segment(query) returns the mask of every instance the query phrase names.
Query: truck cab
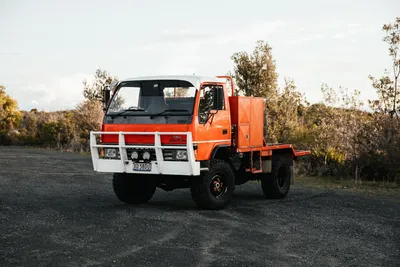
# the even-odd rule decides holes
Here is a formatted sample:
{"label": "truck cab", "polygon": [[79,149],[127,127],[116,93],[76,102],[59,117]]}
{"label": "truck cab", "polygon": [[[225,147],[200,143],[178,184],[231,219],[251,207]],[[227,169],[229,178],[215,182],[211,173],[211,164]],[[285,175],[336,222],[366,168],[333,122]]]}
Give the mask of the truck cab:
{"label": "truck cab", "polygon": [[[140,77],[120,81],[109,90],[105,90],[104,101],[104,118],[101,131],[91,131],[90,144],[94,171],[113,173],[113,184],[114,192],[121,201],[131,204],[145,203],[151,199],[157,187],[169,191],[178,188],[190,188],[194,202],[202,208],[218,209],[226,207],[229,203],[236,185],[241,184],[249,180],[260,179],[263,185],[268,184],[267,177],[274,174],[273,166],[277,163],[273,160],[272,151],[278,149],[267,145],[263,137],[263,128],[264,100],[260,98],[250,98],[233,95],[233,83],[231,78],[226,76],[206,77],[194,76],[162,76]],[[306,151],[295,151],[291,145],[280,147],[280,158],[284,155],[287,167],[281,185],[276,180],[275,184],[283,190],[279,196],[284,198],[292,181],[292,162],[297,156],[307,155]],[[229,96],[227,77],[231,82],[231,95]],[[268,194],[270,188],[263,192]]]}

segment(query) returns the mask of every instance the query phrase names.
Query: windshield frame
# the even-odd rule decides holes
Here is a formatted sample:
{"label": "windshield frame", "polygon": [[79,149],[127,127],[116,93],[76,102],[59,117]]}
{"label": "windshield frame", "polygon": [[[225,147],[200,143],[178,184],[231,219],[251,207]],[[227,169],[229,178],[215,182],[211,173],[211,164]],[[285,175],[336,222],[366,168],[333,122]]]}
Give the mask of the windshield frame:
{"label": "windshield frame", "polygon": [[133,116],[150,117],[155,115],[151,113],[149,114],[145,114],[141,112],[137,112],[133,111],[134,112],[127,111],[120,115],[117,114],[121,112],[125,109],[123,109],[118,111],[114,111],[110,113],[110,107],[115,99],[118,95],[119,90],[123,87],[129,87],[129,85],[139,84],[140,89],[140,93],[139,97],[141,97],[142,92],[143,88],[142,83],[148,82],[152,82],[160,84],[164,82],[171,83],[175,82],[182,85],[176,87],[190,87],[194,88],[194,95],[192,96],[194,99],[191,109],[187,109],[189,112],[186,113],[170,111],[165,114],[165,116],[188,116],[193,117],[195,112],[196,107],[197,99],[199,92],[198,88],[190,82],[186,80],[178,79],[142,79],[144,80],[122,81],[115,85],[112,96],[109,101],[104,113],[105,117]]}

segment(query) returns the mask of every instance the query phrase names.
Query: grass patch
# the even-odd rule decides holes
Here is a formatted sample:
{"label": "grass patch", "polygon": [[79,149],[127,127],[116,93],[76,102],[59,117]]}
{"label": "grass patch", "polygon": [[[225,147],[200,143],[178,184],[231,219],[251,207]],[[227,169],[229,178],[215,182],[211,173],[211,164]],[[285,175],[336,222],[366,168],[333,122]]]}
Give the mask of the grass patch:
{"label": "grass patch", "polygon": [[384,182],[364,181],[360,181],[356,182],[355,180],[340,179],[329,177],[320,177],[300,176],[295,177],[295,183],[314,188],[331,189],[340,189],[348,191],[353,191],[366,193],[371,194],[379,194],[396,195],[400,196],[400,185],[392,182]]}

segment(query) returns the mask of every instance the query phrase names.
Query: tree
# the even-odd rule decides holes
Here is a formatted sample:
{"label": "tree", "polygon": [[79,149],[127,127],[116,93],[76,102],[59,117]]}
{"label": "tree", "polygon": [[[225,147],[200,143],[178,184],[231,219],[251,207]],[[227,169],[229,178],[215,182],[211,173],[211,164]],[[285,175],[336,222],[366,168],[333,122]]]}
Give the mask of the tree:
{"label": "tree", "polygon": [[103,117],[102,105],[98,101],[90,100],[85,100],[76,107],[75,118],[76,130],[79,140],[78,142],[80,145],[81,150],[87,151],[88,149],[90,135],[90,131],[99,131],[100,129]]}
{"label": "tree", "polygon": [[270,139],[276,142],[289,142],[297,138],[296,136],[300,130],[300,123],[299,108],[305,103],[304,95],[299,92],[297,88],[293,79],[289,78],[285,78],[285,85],[283,89],[279,94],[276,99],[276,103],[273,104],[274,109],[270,108],[269,113],[269,124],[270,128],[269,132],[270,136]]}
{"label": "tree", "polygon": [[22,115],[18,108],[18,104],[16,100],[12,99],[9,95],[6,94],[4,86],[0,85],[0,144],[4,144],[9,143],[9,134],[19,125],[22,120]]}
{"label": "tree", "polygon": [[363,104],[360,98],[360,91],[356,90],[351,91],[346,88],[340,87],[337,89],[330,87],[326,84],[322,84],[321,89],[323,96],[323,103],[317,103],[305,108],[304,112],[303,124],[300,128],[306,137],[303,142],[307,142],[306,147],[311,150],[311,155],[309,161],[312,165],[311,169],[315,170],[320,175],[333,175],[343,177],[352,177],[358,179],[361,175],[364,164],[361,159],[364,152],[364,129],[368,120],[368,113],[361,110]]}
{"label": "tree", "polygon": [[389,44],[389,53],[392,58],[393,62],[392,66],[393,68],[394,81],[393,86],[394,84],[393,93],[393,105],[391,115],[392,118],[395,113],[398,119],[399,104],[400,100],[399,101],[399,96],[398,79],[400,75],[400,57],[399,53],[400,41],[400,17],[397,17],[395,22],[392,24],[384,24],[383,29],[387,35],[382,39]]}
{"label": "tree", "polygon": [[247,96],[265,97],[267,99],[275,97],[277,93],[278,83],[277,85],[278,76],[276,69],[276,64],[271,52],[272,49],[269,44],[263,41],[257,41],[256,46],[251,55],[246,52],[237,52],[233,54],[231,58],[235,64],[232,77],[234,78],[240,92]]}
{"label": "tree", "polygon": [[[236,85],[235,95],[243,94],[249,96],[261,97],[265,98],[265,102],[266,108],[264,112],[265,122],[267,125],[264,129],[264,138],[272,142],[276,141],[273,131],[273,126],[272,126],[274,114],[277,114],[277,108],[278,86],[277,82],[278,78],[278,75],[276,71],[276,64],[271,52],[272,49],[269,44],[263,41],[257,41],[252,54],[243,51],[234,53],[231,57],[234,63],[233,73],[229,73],[235,81]],[[266,122],[270,119],[267,119],[268,114],[271,114],[271,124]]]}
{"label": "tree", "polygon": [[113,77],[106,71],[101,69],[97,69],[95,73],[95,75],[94,80],[92,84],[89,84],[86,79],[83,82],[84,87],[83,94],[85,98],[85,99],[90,100],[100,101],[101,102],[103,98],[103,91],[107,85],[108,86],[109,86],[119,81],[117,77]]}
{"label": "tree", "polygon": [[234,69],[231,75],[235,80],[237,87],[236,94],[242,93],[246,96],[265,97],[266,110],[264,116],[269,118],[266,119],[267,129],[264,129],[265,139],[269,142],[289,142],[287,141],[298,139],[295,135],[301,130],[299,126],[299,118],[302,108],[304,112],[305,99],[303,95],[299,93],[295,84],[292,79],[285,78],[285,85],[280,93],[277,82],[278,76],[276,69],[276,63],[271,54],[272,49],[267,42],[258,41],[252,53],[242,52],[234,53],[231,57],[234,63]]}
{"label": "tree", "polygon": [[371,106],[375,111],[382,112],[389,114],[392,120],[394,116],[399,120],[400,104],[400,100],[398,79],[400,75],[400,50],[399,52],[400,44],[400,17],[397,17],[393,24],[383,24],[383,30],[385,34],[383,41],[389,44],[389,54],[392,59],[393,79],[387,74],[379,79],[377,79],[370,75],[369,78],[371,79],[373,86],[377,91],[379,100],[370,101]]}
{"label": "tree", "polygon": [[400,112],[400,94],[399,90],[400,62],[400,17],[397,17],[394,23],[383,25],[382,29],[385,34],[383,41],[387,43],[389,47],[389,55],[392,60],[392,78],[387,70],[382,78],[377,79],[370,75],[369,76],[373,86],[376,90],[379,98],[368,102],[371,108],[374,112],[373,117],[374,125],[370,127],[375,136],[370,136],[373,141],[370,145],[370,153],[376,157],[376,151],[380,151],[379,158],[382,158],[384,163],[389,169],[387,176],[387,180],[393,180],[396,175],[400,177],[400,167],[397,165],[400,160],[400,120],[399,116]]}

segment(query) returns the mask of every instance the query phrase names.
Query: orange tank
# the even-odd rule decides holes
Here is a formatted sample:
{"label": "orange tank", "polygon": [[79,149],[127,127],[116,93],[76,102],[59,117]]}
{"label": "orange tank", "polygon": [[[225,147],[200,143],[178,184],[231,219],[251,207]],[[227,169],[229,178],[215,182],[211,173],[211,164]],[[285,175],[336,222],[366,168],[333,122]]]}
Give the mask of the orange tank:
{"label": "orange tank", "polygon": [[236,133],[234,138],[237,149],[242,150],[246,150],[254,148],[259,148],[263,146],[263,128],[264,122],[263,118],[264,112],[264,99],[257,97],[231,96],[229,99],[231,115],[232,124],[236,126]]}

